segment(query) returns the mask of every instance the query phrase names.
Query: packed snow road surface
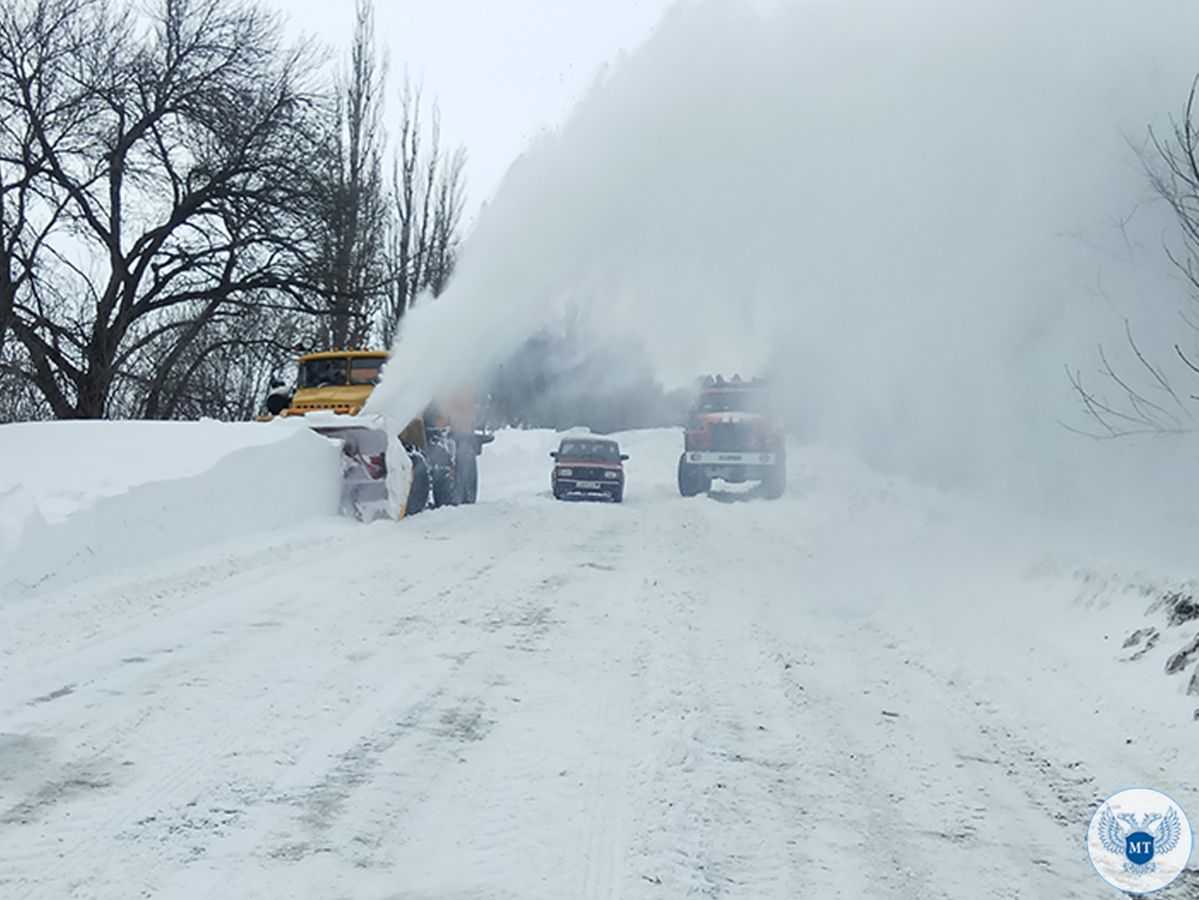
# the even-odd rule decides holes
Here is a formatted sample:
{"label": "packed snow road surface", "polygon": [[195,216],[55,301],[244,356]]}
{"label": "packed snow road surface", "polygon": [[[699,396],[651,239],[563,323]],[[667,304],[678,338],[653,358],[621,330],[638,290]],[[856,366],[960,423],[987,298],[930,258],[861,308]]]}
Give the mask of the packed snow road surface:
{"label": "packed snow road surface", "polygon": [[[1199,810],[1190,705],[1158,668],[1118,661],[1121,626],[1136,624],[1143,608],[1089,603],[1066,558],[1052,556],[1032,534],[948,498],[886,479],[817,449],[792,448],[789,495],[775,503],[737,496],[682,500],[673,485],[678,433],[648,432],[620,436],[631,457],[624,505],[559,503],[548,496],[549,455],[554,434],[503,434],[484,456],[480,504],[367,527],[327,517],[57,588],[6,595],[0,605],[0,890],[3,898],[371,898],[377,900],[732,897],[1053,898],[1112,896],[1086,859],[1085,830],[1098,801],[1126,785],[1154,785]],[[1164,896],[1199,897],[1187,874]]]}

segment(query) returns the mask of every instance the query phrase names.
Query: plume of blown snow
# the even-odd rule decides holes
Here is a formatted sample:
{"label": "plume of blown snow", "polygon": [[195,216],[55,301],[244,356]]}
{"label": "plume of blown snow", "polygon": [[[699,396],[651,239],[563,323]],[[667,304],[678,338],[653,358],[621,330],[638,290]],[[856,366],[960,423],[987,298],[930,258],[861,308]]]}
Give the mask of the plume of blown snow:
{"label": "plume of blown snow", "polygon": [[666,385],[681,384],[701,372],[772,371],[797,432],[844,446],[879,467],[941,484],[1001,491],[1041,507],[1134,522],[1153,531],[1197,532],[1178,475],[1196,460],[1188,445],[1097,447],[1061,425],[1082,425],[1065,369],[1095,369],[1097,345],[1121,346],[1125,317],[1132,318],[1147,352],[1165,352],[1176,341],[1184,295],[1161,251],[1172,222],[1152,196],[1135,144],[1180,108],[1192,79],[1199,7],[1189,0],[979,0],[751,2],[700,0],[673,7],[646,44],[608,70],[560,131],[537,142],[517,161],[475,227],[447,293],[409,314],[374,405],[403,419],[454,383],[479,382],[538,328],[569,314],[597,341],[635,338]]}

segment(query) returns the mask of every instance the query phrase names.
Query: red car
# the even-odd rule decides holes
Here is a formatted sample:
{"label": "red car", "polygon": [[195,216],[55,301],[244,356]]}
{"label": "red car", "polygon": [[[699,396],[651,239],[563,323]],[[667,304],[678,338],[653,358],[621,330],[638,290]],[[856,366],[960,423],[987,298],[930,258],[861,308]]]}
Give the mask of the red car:
{"label": "red car", "polygon": [[555,499],[584,498],[607,499],[617,503],[622,502],[625,482],[623,463],[629,456],[621,453],[617,441],[606,438],[583,437],[562,439],[558,450],[550,453],[555,462],[550,482]]}

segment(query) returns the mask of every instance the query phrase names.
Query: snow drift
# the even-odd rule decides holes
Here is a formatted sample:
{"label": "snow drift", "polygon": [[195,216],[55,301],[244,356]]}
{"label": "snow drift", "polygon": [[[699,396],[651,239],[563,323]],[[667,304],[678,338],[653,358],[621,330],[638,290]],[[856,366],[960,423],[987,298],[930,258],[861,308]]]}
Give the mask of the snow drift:
{"label": "snow drift", "polygon": [[334,444],[292,423],[185,423],[73,422],[6,425],[0,432],[0,597],[8,597],[160,560],[166,557],[338,511],[341,464]]}
{"label": "snow drift", "polygon": [[704,0],[675,7],[645,46],[615,67],[560,130],[519,159],[479,222],[448,293],[410,316],[376,403],[403,418],[443,383],[481,378],[538,327],[569,313],[596,339],[635,337],[669,385],[702,371],[772,370],[788,391],[793,422],[802,433],[846,447],[878,467],[935,482],[1001,492],[1045,513],[1066,511],[1156,545],[1193,541],[1195,503],[1177,494],[1179,475],[1194,468],[1193,450],[1096,448],[1061,425],[1081,423],[1065,369],[1095,369],[1099,343],[1120,354],[1126,315],[1149,353],[1170,354],[1184,297],[1160,249],[1172,223],[1151,195],[1135,146],[1151,125],[1179,111],[1194,72],[1190,36],[1199,25],[1199,7],[1176,0],[1141,6],[1110,0],[885,3],[877,0],[783,4]]}

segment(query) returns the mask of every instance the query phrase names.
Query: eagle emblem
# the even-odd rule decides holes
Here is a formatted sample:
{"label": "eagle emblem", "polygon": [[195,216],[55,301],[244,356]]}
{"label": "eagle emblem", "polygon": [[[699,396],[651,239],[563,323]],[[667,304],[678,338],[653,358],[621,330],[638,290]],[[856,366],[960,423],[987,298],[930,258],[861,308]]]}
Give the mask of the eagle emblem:
{"label": "eagle emblem", "polygon": [[1100,815],[1099,835],[1103,848],[1110,853],[1125,857],[1124,871],[1133,876],[1142,876],[1156,871],[1157,865],[1153,860],[1156,854],[1168,854],[1178,845],[1182,835],[1182,824],[1177,810],[1171,806],[1166,813],[1146,813],[1139,822],[1133,813],[1112,814],[1110,807],[1105,807]]}

